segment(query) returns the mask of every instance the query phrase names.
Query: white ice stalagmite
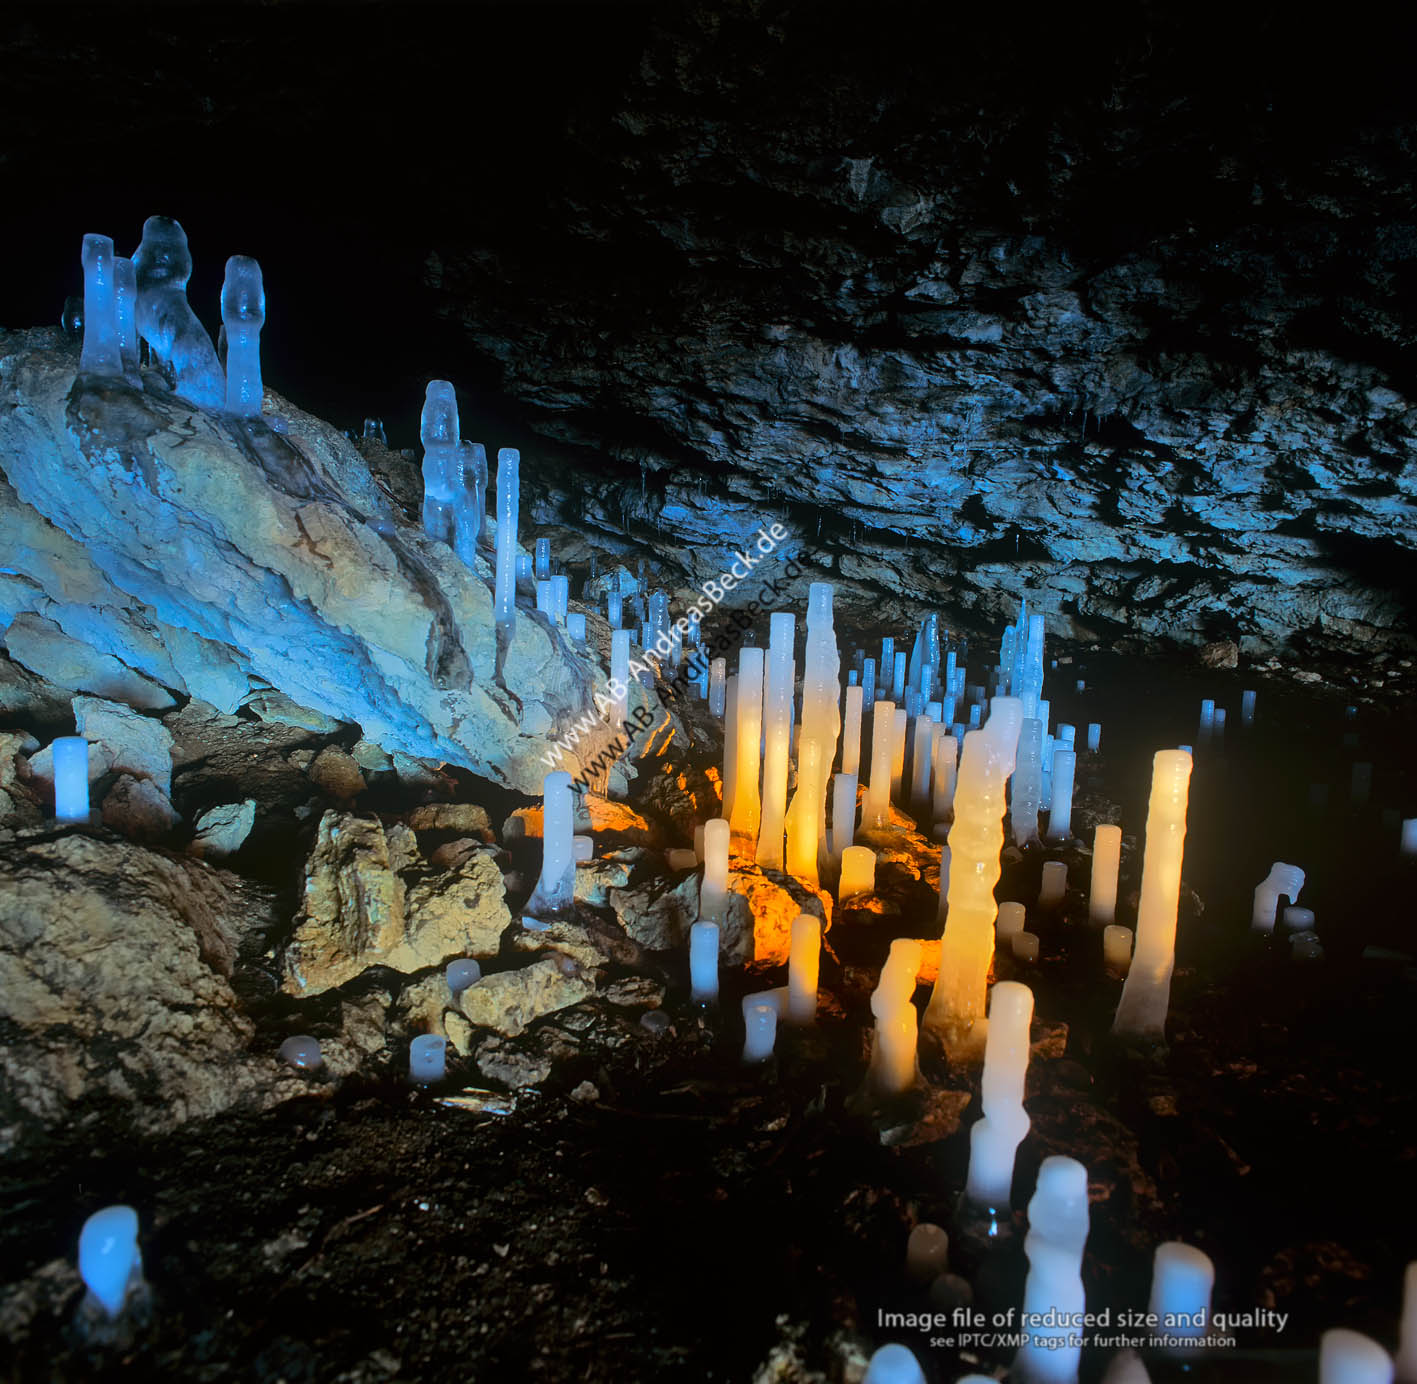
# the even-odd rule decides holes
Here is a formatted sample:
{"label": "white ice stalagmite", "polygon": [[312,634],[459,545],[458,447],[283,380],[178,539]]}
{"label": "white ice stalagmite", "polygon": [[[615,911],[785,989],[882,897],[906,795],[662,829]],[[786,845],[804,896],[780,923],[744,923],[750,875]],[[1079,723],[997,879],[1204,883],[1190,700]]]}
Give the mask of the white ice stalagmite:
{"label": "white ice stalagmite", "polygon": [[455,468],[459,438],[459,419],[454,386],[448,381],[435,379],[428,383],[420,423],[420,440],[423,448],[422,473],[424,485],[422,520],[425,533],[435,541],[451,544],[453,539],[454,502],[456,498]]}
{"label": "white ice stalagmite", "polygon": [[701,920],[691,925],[689,951],[692,1001],[702,1005],[717,1003],[719,991],[720,926],[716,921]]}
{"label": "white ice stalagmite", "polygon": [[409,1050],[409,1080],[416,1084],[436,1083],[444,1079],[446,1072],[446,1057],[447,1039],[441,1035],[423,1034],[411,1039]]}
{"label": "white ice stalagmite", "polygon": [[723,818],[730,820],[736,793],[737,770],[739,753],[737,733],[738,711],[738,678],[735,674],[727,678],[725,688],[724,735],[724,756],[721,791]]}
{"label": "white ice stalagmite", "polygon": [[842,736],[841,773],[859,775],[861,737],[863,714],[863,688],[854,684],[847,687],[845,695],[845,717]]}
{"label": "white ice stalagmite", "polygon": [[1305,881],[1305,872],[1301,868],[1281,862],[1274,862],[1268,875],[1254,890],[1252,910],[1252,927],[1257,930],[1268,932],[1273,930],[1277,914],[1278,900],[1281,895],[1289,898],[1292,903],[1297,901]]}
{"label": "white ice stalagmite", "polygon": [[773,1056],[777,1031],[778,1009],[776,1001],[760,994],[751,994],[743,997],[742,1008],[745,1032],[745,1040],[742,1061],[748,1065],[766,1062]]}
{"label": "white ice stalagmite", "polygon": [[701,886],[699,912],[700,919],[720,923],[725,922],[728,903],[729,848],[731,831],[728,821],[723,818],[716,818],[706,822],[704,830],[704,874]]}
{"label": "white ice stalagmite", "polygon": [[549,580],[552,574],[551,569],[550,540],[545,537],[535,539],[533,557],[533,574],[536,580]]}
{"label": "white ice stalagmite", "polygon": [[612,689],[610,719],[612,728],[617,728],[624,724],[628,706],[628,692],[631,631],[624,629],[614,629],[611,633],[611,657],[610,680]]}
{"label": "white ice stalagmite", "polygon": [[1394,1364],[1383,1347],[1369,1337],[1354,1331],[1340,1328],[1324,1332],[1320,1338],[1319,1361],[1319,1384],[1392,1384],[1394,1377]]}
{"label": "white ice stalagmite", "polygon": [[132,383],[141,384],[139,341],[136,324],[136,272],[131,258],[115,256],[113,263],[120,356],[123,373]]}
{"label": "white ice stalagmite", "polygon": [[1089,918],[1092,925],[1103,926],[1112,924],[1115,918],[1122,837],[1121,826],[1100,823],[1095,829],[1090,888]]}
{"label": "white ice stalagmite", "polygon": [[526,906],[527,913],[540,917],[566,910],[573,902],[575,873],[572,839],[574,832],[574,806],[571,775],[565,771],[553,771],[545,776],[543,786],[543,863],[539,881]]}
{"label": "white ice stalagmite", "polygon": [[1417,1261],[1412,1261],[1405,1267],[1398,1350],[1395,1358],[1396,1378],[1403,1384],[1417,1384]]}
{"label": "white ice stalagmite", "polygon": [[1053,758],[1052,791],[1048,831],[1048,841],[1055,843],[1067,841],[1071,835],[1071,820],[1076,754],[1072,749],[1060,749],[1055,751]]}
{"label": "white ice stalagmite", "polygon": [[838,902],[845,902],[849,897],[874,893],[875,884],[875,854],[869,847],[851,845],[844,848],[842,855],[841,869],[838,886]]}
{"label": "white ice stalagmite", "polygon": [[1017,1149],[1031,1125],[1023,1104],[1024,1086],[1030,1051],[1030,1027],[1033,1009],[1033,992],[1022,983],[1006,981],[997,983],[991,992],[982,1082],[983,1116],[971,1130],[971,1153],[964,1199],[967,1206],[988,1214],[992,1223],[1010,1214],[1010,1197]]}
{"label": "white ice stalagmite", "polygon": [[1160,1321],[1159,1334],[1173,1343],[1164,1347],[1167,1354],[1191,1353],[1210,1333],[1210,1308],[1215,1276],[1214,1264],[1204,1252],[1193,1246],[1177,1241],[1161,1243],[1155,1250],[1148,1311]]}
{"label": "white ice stalagmite", "polygon": [[114,245],[110,237],[89,233],[83,237],[81,255],[84,277],[83,337],[79,370],[90,374],[114,376],[123,374],[120,340]]}
{"label": "white ice stalagmite", "polygon": [[139,334],[148,344],[152,357],[173,372],[176,394],[213,411],[225,407],[227,382],[212,341],[189,305],[185,290],[193,268],[186,235],[179,223],[171,218],[156,216],[145,220],[141,242],[133,257],[137,290],[136,321]]}
{"label": "white ice stalagmite", "polygon": [[719,657],[711,660],[710,664],[708,697],[710,714],[722,720],[725,714],[726,668],[726,658]]}
{"label": "white ice stalagmite", "polygon": [[864,830],[873,831],[887,829],[890,824],[890,795],[895,714],[895,705],[888,701],[876,701],[873,708],[870,776],[862,811],[862,826]]}
{"label": "white ice stalagmite", "polygon": [[833,588],[830,583],[810,584],[806,622],[801,723],[798,729],[799,756],[801,741],[811,737],[817,742],[822,760],[816,784],[817,839],[820,844],[825,838],[827,777],[835,760],[841,728],[841,699],[840,658],[833,620]]}
{"label": "white ice stalagmite", "polygon": [[966,735],[955,797],[955,817],[948,836],[951,859],[947,921],[943,930],[938,974],[924,1023],[947,1043],[975,1047],[969,1032],[984,1014],[988,972],[994,949],[997,906],[992,892],[1000,876],[1006,782],[1016,750],[1021,714],[1020,700],[1014,698],[994,698],[988,727]]}
{"label": "white ice stalagmite", "polygon": [[839,869],[844,851],[854,843],[858,783],[856,774],[843,772],[834,776],[831,833],[831,853],[834,867]]}
{"label": "white ice stalagmite", "polygon": [[862,1384],[926,1384],[926,1377],[915,1355],[907,1346],[897,1343],[888,1343],[875,1351],[868,1362]]}
{"label": "white ice stalagmite", "polygon": [[1085,1296],[1081,1276],[1081,1264],[1088,1232],[1088,1181],[1086,1167],[1069,1157],[1053,1156],[1044,1160],[1038,1171],[1037,1187],[1028,1207],[1029,1227],[1024,1247],[1029,1263],[1022,1310],[1022,1328],[1027,1338],[1016,1357],[1010,1379],[1022,1384],[1077,1384],[1081,1351],[1080,1343],[1084,1337]]}
{"label": "white ice stalagmite", "polygon": [[917,717],[912,744],[911,785],[910,800],[911,810],[921,824],[926,823],[931,813],[932,803],[930,790],[931,760],[931,750],[937,723],[922,714]]}
{"label": "white ice stalagmite", "polygon": [[890,795],[893,800],[900,802],[904,770],[904,764],[909,712],[897,704],[892,721],[890,753],[891,762],[890,781]]}
{"label": "white ice stalagmite", "polygon": [[793,875],[814,889],[819,885],[818,866],[819,828],[816,811],[816,804],[821,794],[823,771],[821,747],[812,736],[803,736],[798,745],[798,770],[797,789],[787,816],[787,846],[786,869]]}
{"label": "white ice stalagmite", "polygon": [[800,1025],[811,1024],[815,1019],[817,1010],[821,944],[821,919],[803,912],[794,920],[791,933],[787,1006],[787,1017],[791,1023]]}
{"label": "white ice stalagmite", "polygon": [[246,256],[233,256],[228,259],[220,298],[221,314],[226,333],[226,411],[239,417],[258,417],[261,413],[263,393],[260,359],[260,333],[265,320],[265,300],[261,270],[257,260]]}
{"label": "white ice stalagmite", "polygon": [[764,650],[757,647],[740,648],[737,682],[736,753],[736,775],[730,822],[733,835],[741,840],[740,854],[754,853],[761,817],[759,787],[765,658]]}
{"label": "white ice stalagmite", "polygon": [[892,944],[870,1003],[876,1023],[868,1083],[877,1093],[892,1095],[907,1091],[917,1080],[918,1015],[912,1000],[919,972],[922,950],[920,942],[914,939],[896,939]]}
{"label": "white ice stalagmite", "polygon": [[761,815],[756,862],[765,868],[782,869],[789,760],[789,733],[795,675],[794,647],[795,618],[791,613],[775,612],[770,616],[770,634],[764,702],[764,749]]}
{"label": "white ice stalagmite", "polygon": [[1123,1037],[1162,1038],[1167,1014],[1174,957],[1189,784],[1192,766],[1191,755],[1181,750],[1161,750],[1154,755],[1134,953],[1114,1022],[1113,1033]]}
{"label": "white ice stalagmite", "polygon": [[495,604],[496,623],[510,634],[515,625],[517,534],[519,510],[519,450],[503,447],[498,453],[497,530]]}
{"label": "white ice stalagmite", "polygon": [[1042,721],[1033,717],[1023,719],[1017,751],[1017,765],[1013,780],[1013,797],[1011,807],[1011,824],[1015,845],[1020,848],[1038,840],[1038,822],[1042,792]]}
{"label": "white ice stalagmite", "polygon": [[945,734],[943,725],[941,733],[934,743],[933,759],[932,818],[935,823],[948,822],[953,812],[953,802],[956,789],[957,776],[958,742],[953,735]]}
{"label": "white ice stalagmite", "polygon": [[469,567],[473,566],[485,523],[488,470],[485,448],[481,443],[460,442],[453,465],[454,497],[452,504],[453,547],[460,559]]}

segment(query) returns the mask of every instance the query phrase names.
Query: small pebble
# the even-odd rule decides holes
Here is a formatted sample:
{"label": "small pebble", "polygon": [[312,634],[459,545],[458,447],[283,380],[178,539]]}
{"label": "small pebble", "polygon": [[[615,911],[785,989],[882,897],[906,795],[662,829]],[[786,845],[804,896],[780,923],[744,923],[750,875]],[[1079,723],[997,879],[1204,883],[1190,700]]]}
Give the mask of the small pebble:
{"label": "small pebble", "polygon": [[652,1009],[643,1014],[640,1020],[641,1026],[653,1035],[661,1035],[671,1027],[671,1021],[668,1015],[661,1009]]}

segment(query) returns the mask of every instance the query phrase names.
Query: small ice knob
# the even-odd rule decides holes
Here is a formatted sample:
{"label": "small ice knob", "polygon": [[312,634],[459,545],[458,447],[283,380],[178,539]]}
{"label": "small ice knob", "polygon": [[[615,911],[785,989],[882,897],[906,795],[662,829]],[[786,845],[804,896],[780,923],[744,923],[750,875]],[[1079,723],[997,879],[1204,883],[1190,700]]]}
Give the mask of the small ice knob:
{"label": "small ice knob", "polygon": [[118,1317],[134,1280],[141,1280],[141,1257],[137,1242],[138,1216],[131,1206],[115,1205],[94,1213],[85,1222],[79,1238],[79,1272],[89,1290],[112,1319]]}
{"label": "small ice knob", "polygon": [[1335,1329],[1324,1332],[1320,1339],[1319,1370],[1319,1384],[1392,1384],[1394,1376],[1394,1363],[1383,1348],[1369,1337],[1348,1329]]}
{"label": "small ice knob", "polygon": [[778,1011],[776,1003],[760,994],[744,996],[742,1007],[745,1029],[745,1042],[742,1061],[747,1065],[765,1062],[772,1057],[775,1045]]}
{"label": "small ice knob", "polygon": [[410,1043],[409,1058],[410,1081],[421,1084],[440,1081],[444,1078],[446,1067],[446,1039],[440,1035],[426,1034],[414,1038]]}
{"label": "small ice knob", "polygon": [[309,1035],[296,1035],[286,1039],[279,1048],[278,1054],[281,1059],[297,1069],[306,1070],[318,1069],[323,1063],[323,1057],[318,1040]]}
{"label": "small ice knob", "polygon": [[897,1343],[890,1343],[877,1350],[869,1361],[863,1384],[925,1384],[925,1376],[915,1356],[908,1347]]}
{"label": "small ice knob", "polygon": [[476,959],[460,958],[450,962],[446,969],[446,978],[450,993],[455,1000],[459,998],[463,992],[480,979],[482,974],[480,966]]}

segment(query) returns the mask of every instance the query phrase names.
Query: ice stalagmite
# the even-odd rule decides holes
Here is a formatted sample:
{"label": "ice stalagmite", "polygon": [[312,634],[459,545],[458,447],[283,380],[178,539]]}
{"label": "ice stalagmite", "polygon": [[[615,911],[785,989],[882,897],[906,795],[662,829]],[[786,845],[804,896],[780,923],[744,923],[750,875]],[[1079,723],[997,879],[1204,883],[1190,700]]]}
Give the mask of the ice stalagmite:
{"label": "ice stalagmite", "polygon": [[453,548],[465,565],[473,565],[485,522],[488,469],[485,448],[481,443],[460,442],[454,466],[454,497],[452,502]]}
{"label": "ice stalagmite", "polygon": [[544,777],[543,820],[543,864],[538,884],[526,906],[527,912],[537,917],[545,917],[568,909],[573,901],[575,872],[572,841],[574,830],[574,807],[571,775],[564,771],[553,771]]}
{"label": "ice stalagmite", "polygon": [[519,450],[503,447],[498,453],[497,533],[495,605],[497,623],[510,633],[515,624],[517,534],[519,503]]}
{"label": "ice stalagmite", "polygon": [[425,533],[434,540],[451,544],[453,536],[453,503],[456,497],[455,470],[459,437],[459,418],[454,387],[449,381],[435,379],[428,383],[420,424],[420,438],[424,451],[422,466],[424,489],[422,516]]}
{"label": "ice stalagmite", "polygon": [[225,399],[227,412],[244,417],[258,417],[261,412],[263,394],[259,347],[260,332],[265,319],[265,300],[260,266],[253,258],[232,255],[227,262],[220,302],[227,343]]}
{"label": "ice stalagmite", "polygon": [[1018,698],[995,698],[988,726],[966,735],[954,799],[954,821],[948,836],[951,864],[948,898],[948,920],[943,931],[938,975],[923,1024],[950,1044],[976,1045],[969,1033],[984,1015],[988,971],[994,948],[994,924],[998,908],[992,891],[1000,876],[1006,784],[1016,749],[1022,709]]}
{"label": "ice stalagmite", "polygon": [[789,738],[795,670],[794,649],[795,618],[791,613],[776,612],[771,615],[763,719],[764,751],[761,817],[756,862],[766,868],[782,869],[789,755]]}
{"label": "ice stalagmite", "polygon": [[1135,951],[1114,1022],[1113,1031],[1118,1036],[1161,1039],[1167,1014],[1174,959],[1189,784],[1192,767],[1192,755],[1180,750],[1164,750],[1154,755],[1137,923]]}
{"label": "ice stalagmite", "polygon": [[140,357],[136,324],[136,273],[131,257],[114,257],[114,275],[120,355],[123,373],[133,383],[140,384]]}
{"label": "ice stalagmite", "polygon": [[1038,822],[1042,792],[1042,721],[1029,716],[1023,721],[1017,752],[1017,766],[1013,786],[1013,800],[1011,806],[1011,823],[1015,844],[1021,848],[1038,839]]}
{"label": "ice stalagmite", "polygon": [[144,223],[142,240],[133,258],[137,290],[137,329],[155,359],[173,372],[176,394],[205,408],[222,409],[226,401],[226,380],[210,338],[187,302],[186,287],[193,268],[186,235],[179,223],[168,217],[154,216]]}
{"label": "ice stalagmite", "polygon": [[1024,1247],[1030,1264],[1022,1305],[1026,1339],[1016,1358],[1010,1378],[1022,1384],[1074,1384],[1078,1381],[1085,1299],[1080,1269],[1089,1228],[1088,1176],[1085,1166],[1070,1158],[1054,1155],[1041,1162],[1036,1189],[1028,1207],[1029,1228]]}
{"label": "ice stalagmite", "polygon": [[84,273],[83,345],[81,349],[80,370],[87,373],[112,376],[122,374],[114,249],[112,238],[91,233],[83,237],[81,257]]}
{"label": "ice stalagmite", "polygon": [[833,622],[833,587],[828,583],[812,583],[809,588],[802,702],[802,717],[798,743],[810,738],[816,740],[820,753],[820,771],[817,777],[817,841],[825,843],[827,779],[836,756],[841,726],[840,706],[841,700],[840,657]]}

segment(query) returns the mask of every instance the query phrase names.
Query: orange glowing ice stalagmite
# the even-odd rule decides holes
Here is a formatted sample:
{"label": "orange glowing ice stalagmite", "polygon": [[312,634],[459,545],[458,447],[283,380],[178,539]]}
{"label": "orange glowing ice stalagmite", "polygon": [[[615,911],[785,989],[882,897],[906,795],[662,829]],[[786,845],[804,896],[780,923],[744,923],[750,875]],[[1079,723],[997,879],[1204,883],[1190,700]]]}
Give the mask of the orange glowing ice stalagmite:
{"label": "orange glowing ice stalagmite", "polygon": [[1112,1029],[1118,1037],[1163,1038],[1173,966],[1192,757],[1185,750],[1162,750],[1154,755],[1134,953]]}
{"label": "orange glowing ice stalagmite", "polygon": [[950,867],[947,920],[942,934],[939,970],[923,1024],[949,1047],[978,1048],[978,1036],[970,1034],[985,1012],[987,980],[994,949],[997,906],[993,892],[1001,873],[1006,783],[1013,766],[1023,708],[1018,698],[994,698],[988,725],[966,735],[954,796],[954,821],[949,833]]}

